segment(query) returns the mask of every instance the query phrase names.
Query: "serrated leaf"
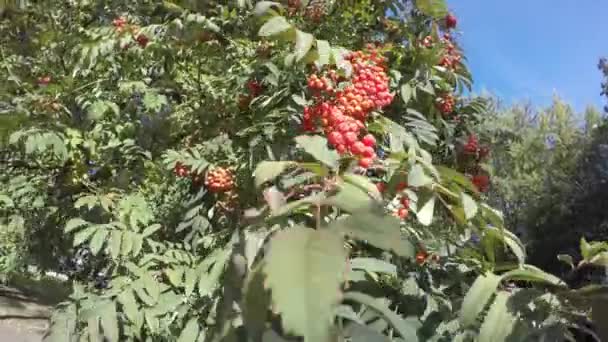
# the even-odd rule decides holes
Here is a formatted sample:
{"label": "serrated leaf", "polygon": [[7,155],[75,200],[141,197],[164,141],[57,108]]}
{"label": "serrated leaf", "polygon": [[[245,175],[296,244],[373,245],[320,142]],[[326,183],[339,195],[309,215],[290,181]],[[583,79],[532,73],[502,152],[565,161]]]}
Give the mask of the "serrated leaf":
{"label": "serrated leaf", "polygon": [[148,274],[141,278],[145,289],[155,303],[157,302],[160,294],[160,288],[158,282],[150,275]]}
{"label": "serrated leaf", "polygon": [[278,34],[291,29],[292,27],[283,16],[274,16],[265,23],[260,29],[258,33],[259,36],[266,37]]}
{"label": "serrated leaf", "polygon": [[584,237],[581,237],[580,244],[580,249],[583,260],[589,260],[591,257],[591,246],[586,240]]}
{"label": "serrated leaf", "polygon": [[572,268],[574,268],[574,262],[572,256],[565,254],[558,254],[557,257],[557,259],[567,264]]}
{"label": "serrated leaf", "polygon": [[283,325],[286,331],[303,336],[305,342],[328,342],[330,338],[330,329],[335,307],[340,301],[340,286],[344,279],[346,255],[342,238],[329,230],[314,230],[301,227],[294,227],[276,234],[271,240],[264,270],[267,276],[267,285],[271,289],[272,297],[277,309],[281,314]]}
{"label": "serrated leaf", "polygon": [[334,150],[330,150],[327,146],[327,140],[320,136],[299,136],[295,138],[298,145],[306,152],[312,156],[318,161],[328,166],[333,169],[336,169],[338,166],[339,157],[338,153]]}
{"label": "serrated leaf", "polygon": [[353,322],[349,322],[344,329],[344,336],[350,337],[350,341],[355,342],[391,342],[391,340],[386,336],[376,331],[365,325],[360,324]]}
{"label": "serrated leaf", "polygon": [[313,35],[309,33],[298,30],[296,30],[295,52],[296,56],[296,61],[300,61],[308,53],[312,46],[314,39]]}
{"label": "serrated leaf", "polygon": [[329,225],[329,229],[335,229],[352,238],[368,243],[373,246],[387,251],[391,251],[402,257],[407,257],[412,258],[415,254],[415,249],[413,245],[403,237],[400,228],[400,221],[393,217],[385,215],[381,212],[371,209],[366,210],[362,209],[343,219],[336,220]]}
{"label": "serrated leaf", "polygon": [[350,260],[350,265],[351,269],[360,269],[364,270],[368,272],[380,273],[384,273],[393,275],[397,275],[397,267],[390,263],[379,259],[373,258],[365,258],[361,257],[359,258],[355,258]]}
{"label": "serrated leaf", "polygon": [[491,273],[485,273],[487,274],[478,276],[464,297],[460,313],[459,319],[462,325],[466,327],[473,325],[479,315],[483,310],[489,300],[494,294],[502,278]]}
{"label": "serrated leaf", "polygon": [[416,187],[420,187],[428,185],[432,183],[432,178],[426,175],[423,167],[419,164],[415,164],[411,169],[408,175],[408,186]]}
{"label": "serrated leaf", "polygon": [[101,327],[102,327],[104,336],[108,342],[119,342],[119,329],[117,319],[117,314],[115,304],[114,302],[110,302],[106,305],[104,305],[100,314]]}
{"label": "serrated leaf", "polygon": [[182,285],[184,273],[184,269],[182,268],[169,268],[165,270],[165,274],[166,274],[171,284],[176,287],[181,287]]}
{"label": "serrated leaf", "polygon": [[281,8],[282,6],[279,2],[269,1],[261,1],[257,3],[256,4],[254,10],[254,15],[259,16],[266,14],[272,7],[276,7]]}
{"label": "serrated leaf", "polygon": [[145,228],[141,235],[145,238],[153,234],[157,231],[162,227],[160,224],[154,224]]}
{"label": "serrated leaf", "polygon": [[77,246],[88,240],[94,232],[95,233],[99,228],[99,226],[95,225],[96,226],[91,226],[84,229],[76,233],[74,237],[74,241],[73,246]]}
{"label": "serrated leaf", "polygon": [[502,242],[507,245],[512,252],[517,257],[520,264],[524,264],[526,256],[525,249],[523,244],[518,237],[507,229],[501,228],[487,227],[484,236],[484,240],[490,239],[494,239]]}
{"label": "serrated leaf", "polygon": [[394,312],[382,301],[363,293],[351,291],[346,293],[344,296],[344,301],[354,301],[363,304],[377,313],[391,325],[401,336],[404,341],[410,341],[414,342],[418,341],[417,331],[421,325],[417,317],[403,319],[402,317]]}
{"label": "serrated leaf", "polygon": [[343,183],[339,185],[338,194],[329,197],[323,201],[323,204],[335,206],[348,212],[354,212],[362,208],[368,208],[372,200],[368,193],[356,185],[349,183]]}
{"label": "serrated leaf", "polygon": [[87,320],[87,330],[89,337],[89,342],[102,342],[101,333],[100,335],[99,326],[99,318],[97,317],[89,317]]}
{"label": "serrated leaf", "polygon": [[406,83],[401,86],[401,97],[405,105],[406,103],[406,106],[409,102],[412,96],[413,90],[410,84],[408,83]]}
{"label": "serrated leaf", "polygon": [[382,201],[382,196],[378,189],[378,187],[367,177],[350,173],[344,173],[342,176],[345,181],[356,186],[368,194],[373,198],[379,201]]}
{"label": "serrated leaf", "polygon": [[433,220],[434,211],[436,196],[432,193],[428,199],[428,200],[424,201],[422,205],[418,204],[416,215],[419,222],[423,225],[427,226],[431,224]]}
{"label": "serrated leaf", "polygon": [[319,57],[318,60],[319,64],[322,66],[330,63],[331,52],[331,48],[328,42],[324,40],[321,40],[317,39],[316,41],[316,45]]}
{"label": "serrated leaf", "polygon": [[186,296],[190,296],[193,292],[196,285],[196,281],[198,280],[198,274],[196,270],[194,269],[186,269],[185,274],[185,283],[184,281],[185,294]]}
{"label": "serrated leaf", "polygon": [[91,224],[90,223],[80,218],[73,218],[68,221],[65,226],[64,230],[67,234],[68,233],[80,227],[87,225]]}
{"label": "serrated leaf", "polygon": [[101,250],[109,233],[110,233],[107,229],[103,228],[99,228],[95,233],[91,239],[89,247],[93,255],[97,255]]}
{"label": "serrated leaf", "polygon": [[211,295],[217,286],[219,280],[225,269],[227,263],[230,258],[231,254],[231,249],[228,245],[224,250],[219,251],[214,259],[214,263],[209,273],[200,275],[199,284],[198,282],[199,294],[202,296],[206,296]]}
{"label": "serrated leaf", "polygon": [[197,340],[199,333],[200,328],[196,318],[193,318],[189,320],[180,334],[179,338],[178,338],[177,342],[192,342]]}
{"label": "serrated leaf", "polygon": [[138,318],[139,309],[134,295],[131,289],[126,289],[120,293],[117,297],[118,302],[122,305],[122,312],[124,312],[126,316],[131,322],[135,322]]}
{"label": "serrated leaf", "polygon": [[133,234],[132,241],[132,255],[135,257],[137,257],[141,251],[143,244],[143,236],[142,236],[139,234]]}
{"label": "serrated leaf", "polygon": [[500,291],[497,295],[482,323],[479,334],[478,341],[481,342],[488,342],[507,341],[507,337],[511,334],[515,325],[517,318],[515,314],[509,311],[508,301],[510,297],[509,293],[505,291]]}
{"label": "serrated leaf", "polygon": [[128,256],[130,252],[131,253],[133,245],[133,238],[134,234],[132,232],[128,231],[124,231],[122,235],[121,254],[124,256]]}
{"label": "serrated leaf", "polygon": [[478,206],[476,202],[474,201],[472,197],[463,192],[461,192],[461,200],[463,204],[463,207],[466,219],[469,220],[476,216],[476,215],[478,211]]}
{"label": "serrated leaf", "polygon": [[608,266],[608,252],[601,252],[599,253],[594,255],[589,262],[590,264],[600,266]]}
{"label": "serrated leaf", "polygon": [[534,266],[530,265],[520,265],[520,268],[510,271],[502,275],[502,279],[507,280],[516,280],[533,282],[545,284],[562,287],[565,287],[566,285],[562,280],[557,277],[542,270]]}
{"label": "serrated leaf", "polygon": [[264,286],[264,282],[265,276],[263,272],[263,265],[261,262],[257,267],[250,272],[245,283],[244,294],[243,319],[249,335],[250,334],[253,341],[260,339],[266,326],[266,324],[270,302],[270,297],[268,292]]}
{"label": "serrated leaf", "polygon": [[276,178],[287,169],[296,163],[285,161],[264,161],[258,164],[254,172],[255,182],[256,187],[259,187],[263,184]]}
{"label": "serrated leaf", "polygon": [[113,230],[111,231],[110,242],[110,252],[113,259],[117,259],[120,255],[121,242],[122,238],[122,232],[118,230]]}

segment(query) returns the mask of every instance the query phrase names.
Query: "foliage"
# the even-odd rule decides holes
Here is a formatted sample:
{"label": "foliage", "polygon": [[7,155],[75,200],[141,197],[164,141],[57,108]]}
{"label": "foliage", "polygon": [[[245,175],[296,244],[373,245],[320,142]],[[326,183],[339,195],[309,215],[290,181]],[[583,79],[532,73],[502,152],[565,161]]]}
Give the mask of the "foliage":
{"label": "foliage", "polygon": [[[7,161],[2,167],[1,209],[5,238],[20,249],[3,252],[50,269],[58,268],[62,257],[86,254],[90,268],[70,272],[75,291],[55,311],[48,341],[108,340],[189,341],[277,340],[334,341],[338,339],[384,341],[506,340],[570,336],[576,318],[588,310],[587,300],[598,293],[570,291],[559,278],[525,263],[525,250],[518,238],[506,229],[501,213],[484,202],[489,181],[485,157],[472,134],[485,129],[479,124],[489,105],[485,99],[461,97],[472,81],[456,39],[447,22],[445,1],[289,1],[285,3],[240,1],[94,2],[59,2],[7,8],[2,11],[2,116],[12,124],[6,141]],[[318,106],[319,112],[309,119],[305,114]],[[3,267],[17,269],[21,266],[6,261]]]}

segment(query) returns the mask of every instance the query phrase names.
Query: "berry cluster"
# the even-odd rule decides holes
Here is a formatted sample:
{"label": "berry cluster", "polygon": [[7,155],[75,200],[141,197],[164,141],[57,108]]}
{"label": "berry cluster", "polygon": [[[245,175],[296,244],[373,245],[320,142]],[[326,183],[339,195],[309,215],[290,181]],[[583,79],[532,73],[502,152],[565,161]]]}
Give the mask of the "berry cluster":
{"label": "berry cluster", "polygon": [[179,177],[188,177],[190,173],[190,168],[182,163],[181,162],[177,162],[174,167],[174,173]]}
{"label": "berry cluster", "polygon": [[457,19],[455,15],[451,13],[450,13],[446,15],[445,20],[445,25],[447,29],[452,29],[456,28],[457,24]]}
{"label": "berry cluster", "polygon": [[51,77],[47,75],[48,76],[45,76],[38,78],[38,84],[42,86],[44,86],[48,85],[51,81]]}
{"label": "berry cluster", "polygon": [[436,104],[438,110],[445,116],[446,116],[453,113],[456,100],[452,94],[446,93],[438,98]]}
{"label": "berry cluster", "polygon": [[430,48],[429,49],[433,47],[433,38],[430,34],[429,36],[426,36],[420,43],[420,45],[426,48]]}
{"label": "berry cluster", "polygon": [[471,181],[476,187],[480,192],[486,192],[489,190],[489,186],[490,180],[488,175],[484,173],[481,173],[474,175],[471,177]]}
{"label": "berry cluster", "polygon": [[365,51],[359,51],[351,53],[344,58],[352,63],[353,71],[351,79],[347,80],[334,70],[330,70],[324,75],[311,74],[307,81],[308,88],[315,100],[315,104],[304,108],[303,123],[303,129],[307,131],[315,131],[319,122],[327,136],[329,143],[341,154],[350,153],[359,158],[359,165],[365,168],[369,167],[376,156],[375,149],[376,141],[372,134],[367,134],[360,138],[365,127],[364,123],[371,112],[387,106],[392,102],[394,95],[389,92],[389,80],[384,67],[386,60],[370,43]]}
{"label": "berry cluster", "polygon": [[326,13],[325,4],[323,0],[311,0],[305,10],[304,15],[307,19],[315,23],[319,23],[323,17]]}
{"label": "berry cluster", "polygon": [[288,15],[291,16],[295,15],[299,9],[301,2],[300,0],[288,0],[287,3],[287,7]]}
{"label": "berry cluster", "polygon": [[436,254],[433,254],[429,255],[427,251],[423,250],[421,250],[416,253],[415,260],[418,265],[422,265],[426,263],[429,258],[434,262],[437,263],[440,261],[440,256]]}
{"label": "berry cluster", "polygon": [[145,48],[149,42],[149,38],[144,34],[140,32],[140,27],[137,25],[128,25],[128,22],[126,18],[121,16],[113,20],[112,23],[117,33],[121,34],[127,30],[131,33],[133,38],[140,47]]}
{"label": "berry cluster", "polygon": [[395,213],[397,217],[398,217],[403,220],[407,219],[407,218],[409,214],[409,210],[410,204],[409,199],[404,193],[400,199],[400,206]]}
{"label": "berry cluster", "polygon": [[484,145],[480,147],[478,137],[474,134],[470,134],[466,142],[463,147],[464,153],[469,155],[473,155],[477,157],[477,161],[484,159],[488,156],[489,152],[489,147]]}
{"label": "berry cluster", "polygon": [[226,192],[231,190],[234,186],[234,177],[231,171],[229,169],[218,167],[208,172],[205,181],[205,186],[208,187],[211,192],[215,193]]}
{"label": "berry cluster", "polygon": [[445,52],[439,61],[439,65],[448,69],[451,70],[455,69],[459,64],[461,62],[462,56],[455,46],[449,33],[445,33],[442,39],[442,43],[444,44],[445,48]]}
{"label": "berry cluster", "polygon": [[240,110],[246,110],[253,99],[261,95],[264,89],[263,85],[254,79],[247,82],[246,87],[248,93],[239,95],[238,103]]}

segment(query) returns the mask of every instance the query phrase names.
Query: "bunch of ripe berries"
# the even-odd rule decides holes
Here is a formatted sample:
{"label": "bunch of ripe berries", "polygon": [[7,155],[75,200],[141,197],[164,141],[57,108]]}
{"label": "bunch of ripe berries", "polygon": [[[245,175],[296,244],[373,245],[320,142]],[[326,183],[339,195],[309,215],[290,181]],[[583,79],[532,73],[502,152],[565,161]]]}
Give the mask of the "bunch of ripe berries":
{"label": "bunch of ripe berries", "polygon": [[246,110],[249,105],[253,99],[261,95],[264,89],[263,85],[256,80],[252,79],[247,82],[246,86],[248,93],[246,94],[240,94],[238,103],[240,110]]}
{"label": "bunch of ripe berries", "polygon": [[139,26],[135,25],[128,25],[128,22],[126,18],[121,16],[113,20],[112,23],[117,33],[121,34],[127,30],[131,33],[133,38],[137,43],[140,47],[145,48],[149,42],[149,38],[144,34],[139,32],[140,30]]}
{"label": "bunch of ripe berries", "polygon": [[437,99],[436,103],[437,109],[441,112],[443,116],[447,116],[453,113],[456,100],[454,96],[450,93],[445,93]]}
{"label": "bunch of ripe berries", "polygon": [[352,52],[344,58],[351,63],[353,72],[350,79],[341,76],[333,69],[328,70],[325,75],[311,74],[308,79],[308,88],[315,100],[315,105],[304,107],[303,124],[303,130],[315,132],[319,124],[322,127],[330,143],[340,155],[349,153],[359,159],[359,165],[364,168],[368,168],[376,157],[375,149],[376,141],[372,134],[364,134],[365,122],[372,111],[381,109],[389,105],[393,101],[394,95],[389,92],[389,79],[385,70],[386,58],[381,55],[373,45],[368,44],[365,51]]}
{"label": "bunch of ripe berries", "polygon": [[[216,167],[208,172],[204,181],[205,186],[213,193],[218,193],[227,192],[233,189],[235,183],[233,173],[228,169],[220,167]],[[179,177],[185,178],[191,176],[194,184],[200,183],[200,178],[198,174],[191,174],[189,167],[180,162],[177,162],[174,168],[174,173]]]}
{"label": "bunch of ripe berries", "polygon": [[[394,212],[394,216],[395,216],[403,220],[407,219],[409,215],[410,201],[408,195],[404,191],[407,187],[407,182],[401,182],[397,185],[396,190],[399,195],[399,204]],[[375,184],[379,192],[383,194],[386,189],[386,185],[382,182]]]}
{"label": "bunch of ripe berries", "polygon": [[479,141],[476,135],[471,134],[464,145],[463,150],[466,155],[474,156],[476,164],[477,165],[473,168],[475,173],[470,176],[471,181],[476,187],[480,192],[488,192],[490,180],[488,175],[484,172],[482,172],[478,164],[479,162],[487,157],[489,153],[489,148],[486,146],[480,146]]}

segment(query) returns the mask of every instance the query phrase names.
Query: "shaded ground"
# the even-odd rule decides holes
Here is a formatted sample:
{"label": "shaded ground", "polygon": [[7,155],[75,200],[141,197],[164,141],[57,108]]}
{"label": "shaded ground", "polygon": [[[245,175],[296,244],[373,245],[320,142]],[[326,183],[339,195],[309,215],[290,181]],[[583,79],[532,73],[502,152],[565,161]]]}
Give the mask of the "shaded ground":
{"label": "shaded ground", "polygon": [[0,342],[40,342],[48,326],[48,320],[50,316],[52,307],[67,296],[68,290],[61,285],[51,283],[48,281],[33,281],[26,278],[17,278],[11,281],[11,287],[0,285]]}

